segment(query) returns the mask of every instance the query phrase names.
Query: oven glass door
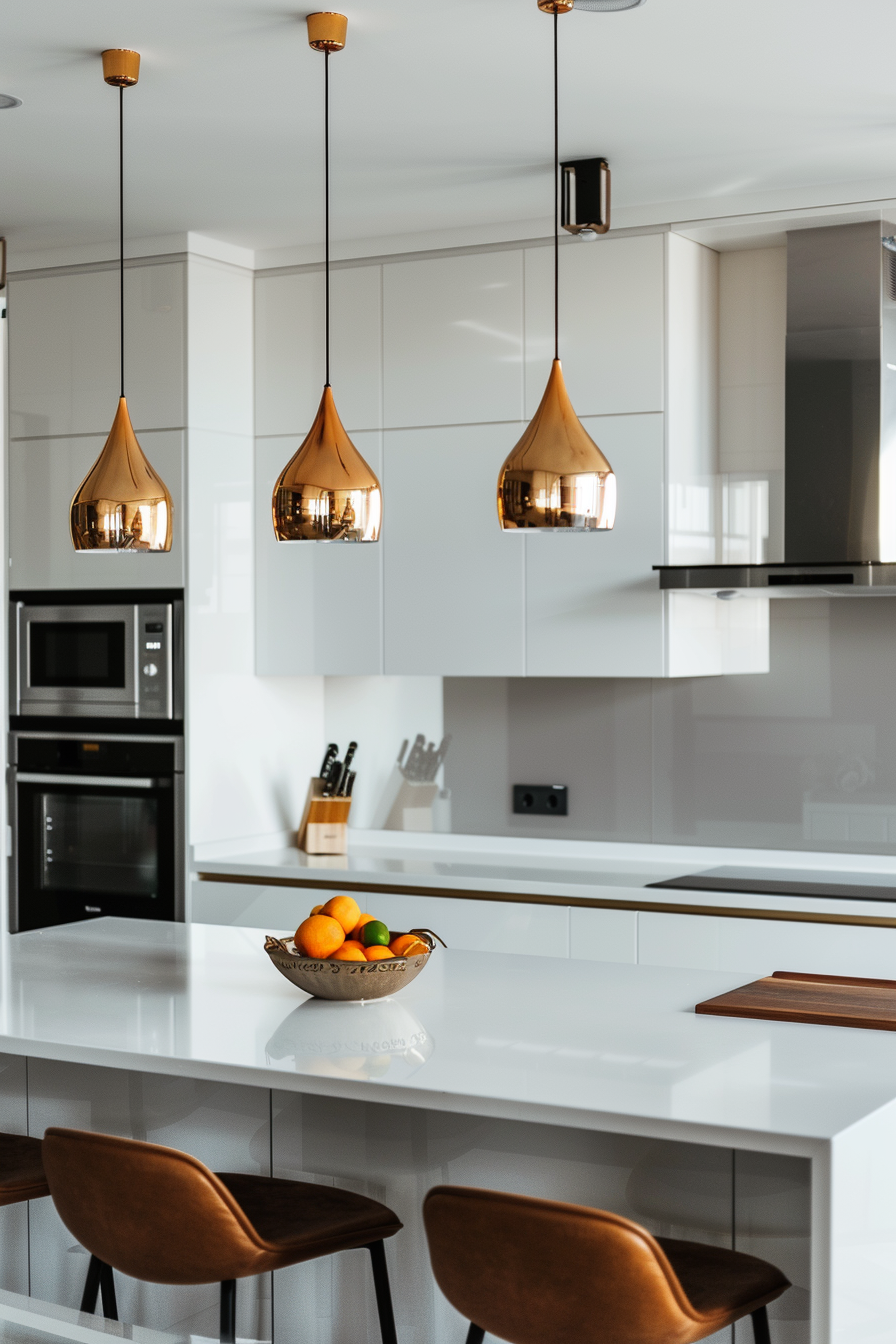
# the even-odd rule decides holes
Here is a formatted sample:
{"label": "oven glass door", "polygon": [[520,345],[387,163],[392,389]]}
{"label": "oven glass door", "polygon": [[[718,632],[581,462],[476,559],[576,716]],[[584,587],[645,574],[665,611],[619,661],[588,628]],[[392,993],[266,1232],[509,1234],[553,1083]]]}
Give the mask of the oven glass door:
{"label": "oven glass door", "polygon": [[135,607],[122,605],[102,608],[78,607],[21,607],[19,613],[19,659],[20,713],[44,714],[113,712],[123,716],[133,716],[137,701],[135,669]]}
{"label": "oven glass door", "polygon": [[18,923],[21,930],[105,915],[174,919],[174,790],[171,779],[153,780],[148,788],[127,781],[90,784],[76,779],[62,784],[56,777],[50,783],[19,783],[17,793],[18,833]]}

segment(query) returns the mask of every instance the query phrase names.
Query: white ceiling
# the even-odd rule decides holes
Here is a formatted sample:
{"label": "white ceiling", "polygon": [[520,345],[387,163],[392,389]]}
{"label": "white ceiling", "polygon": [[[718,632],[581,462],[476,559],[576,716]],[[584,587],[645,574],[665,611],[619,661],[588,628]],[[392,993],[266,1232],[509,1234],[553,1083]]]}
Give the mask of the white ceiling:
{"label": "white ceiling", "polygon": [[[34,0],[3,6],[0,90],[23,98],[23,108],[0,113],[0,225],[15,255],[65,246],[112,243],[115,237],[117,94],[102,82],[99,52],[105,46],[134,46],[144,55],[140,86],[125,94],[128,131],[128,231],[134,238],[193,231],[258,250],[315,244],[321,236],[322,57],[308,49],[300,10],[273,0]],[[574,13],[561,19],[562,156],[607,155],[612,163],[616,223],[649,223],[896,195],[896,9],[891,0],[649,0],[641,8],[617,14]],[[349,45],[332,63],[334,236],[344,240],[538,220],[548,229],[551,182],[551,20],[530,0],[364,0],[349,4]]]}

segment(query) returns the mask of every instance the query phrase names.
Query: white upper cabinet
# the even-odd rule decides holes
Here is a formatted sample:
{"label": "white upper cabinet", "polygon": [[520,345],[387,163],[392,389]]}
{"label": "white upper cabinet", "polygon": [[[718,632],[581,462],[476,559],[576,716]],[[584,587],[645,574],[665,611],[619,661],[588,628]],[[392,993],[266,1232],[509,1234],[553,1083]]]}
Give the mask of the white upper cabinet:
{"label": "white upper cabinet", "polygon": [[[119,589],[183,587],[185,579],[184,540],[185,515],[183,481],[184,431],[142,431],[139,436],[143,450],[170,490],[173,503],[173,539],[171,552],[156,554],[128,552],[75,552],[70,536],[69,515],[73,493],[90,469],[103,447],[106,435],[30,440],[11,440],[9,448],[9,583],[11,589]],[[42,526],[46,518],[53,520],[49,526]]]}
{"label": "white upper cabinet", "polygon": [[497,474],[543,395],[553,352],[552,247],[529,246],[344,269],[334,273],[333,383],[343,421],[381,476],[384,492],[383,540],[376,546],[277,545],[270,530],[270,494],[274,479],[311,423],[322,385],[323,277],[312,272],[259,276],[256,287],[258,671],[276,674],[665,677],[768,670],[768,600],[725,602],[695,594],[662,594],[653,568],[704,544],[700,528],[718,484],[718,254],[669,233],[564,243],[560,250],[561,353],[572,405],[615,468],[620,496],[615,530],[581,536],[501,532],[496,509]]}
{"label": "white upper cabinet", "polygon": [[[325,291],[322,271],[257,276],[256,284],[256,435],[307,434],[319,405],[325,378]],[[381,301],[382,269],[379,265],[336,269],[331,274],[331,378],[337,409],[348,432],[379,428],[382,424],[382,322]]]}
{"label": "white upper cabinet", "polygon": [[523,252],[515,250],[384,265],[384,422],[386,428],[467,424],[521,419],[523,412]]}
{"label": "white upper cabinet", "polygon": [[524,674],[524,549],[518,537],[510,537],[499,528],[496,510],[496,483],[501,464],[523,427],[518,425],[474,425],[395,431],[385,433],[384,519],[385,671],[397,675],[488,675],[519,676]]}
{"label": "white upper cabinet", "polygon": [[[9,335],[10,439],[108,433],[117,407],[119,388],[119,280],[117,268],[10,280]],[[126,381],[129,408],[135,429],[179,429],[186,425],[185,386],[185,267],[183,262],[130,266],[125,271]]]}
{"label": "white upper cabinet", "polygon": [[[376,675],[383,671],[382,611],[384,543],[349,544],[281,543],[274,537],[271,505],[274,483],[303,440],[301,435],[257,439],[255,462],[256,673],[262,675]],[[382,480],[382,434],[378,431],[354,431],[352,441]]]}
{"label": "white upper cabinet", "polygon": [[[560,250],[560,353],[570,398],[579,417],[664,411],[665,298],[664,293],[664,235],[650,235],[563,245]],[[554,350],[554,249],[542,246],[525,251],[525,415],[528,420],[535,414],[547,382]]]}
{"label": "white upper cabinet", "polygon": [[568,676],[659,677],[664,675],[663,599],[649,565],[663,554],[663,491],[664,417],[659,414],[582,417],[585,428],[609,458],[618,480],[619,502],[614,530],[590,535],[529,532],[518,537],[508,534],[507,543],[520,542],[526,551],[526,673],[535,676]]}

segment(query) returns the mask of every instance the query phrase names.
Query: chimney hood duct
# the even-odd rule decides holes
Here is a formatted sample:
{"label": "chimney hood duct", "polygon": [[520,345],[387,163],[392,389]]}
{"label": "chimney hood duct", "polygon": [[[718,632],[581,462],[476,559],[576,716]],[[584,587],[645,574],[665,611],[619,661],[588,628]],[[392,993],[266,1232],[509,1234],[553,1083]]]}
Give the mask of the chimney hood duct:
{"label": "chimney hood duct", "polygon": [[780,563],[657,566],[661,588],[701,591],[727,598],[744,591],[766,596],[896,595],[896,225],[874,222],[793,231],[788,234],[785,463],[784,482],[784,561]]}

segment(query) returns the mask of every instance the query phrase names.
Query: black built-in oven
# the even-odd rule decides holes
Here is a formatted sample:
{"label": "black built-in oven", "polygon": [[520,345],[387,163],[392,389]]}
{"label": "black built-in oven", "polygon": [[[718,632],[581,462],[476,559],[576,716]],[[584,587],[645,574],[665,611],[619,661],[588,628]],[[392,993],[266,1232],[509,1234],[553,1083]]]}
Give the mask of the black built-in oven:
{"label": "black built-in oven", "polygon": [[120,592],[12,593],[10,608],[10,741],[8,783],[10,930],[15,932],[107,915],[167,920],[184,919],[185,835],[183,708],[183,591],[158,590]]}
{"label": "black built-in oven", "polygon": [[10,929],[15,932],[107,915],[166,920],[184,919],[184,787],[182,738],[34,732],[11,733],[10,770],[10,821],[12,836],[10,899]]}

